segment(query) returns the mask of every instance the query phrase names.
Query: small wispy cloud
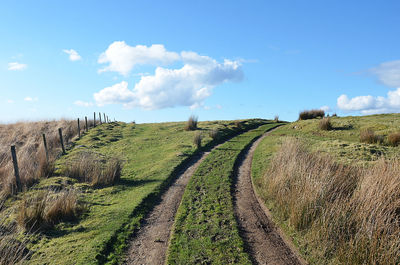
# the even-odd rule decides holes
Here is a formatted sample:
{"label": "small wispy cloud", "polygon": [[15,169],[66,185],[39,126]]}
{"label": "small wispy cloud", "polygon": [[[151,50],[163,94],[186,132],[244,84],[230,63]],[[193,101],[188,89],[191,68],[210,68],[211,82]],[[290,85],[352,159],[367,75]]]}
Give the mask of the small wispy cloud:
{"label": "small wispy cloud", "polygon": [[25,64],[17,62],[12,62],[8,63],[8,70],[15,71],[21,71],[26,69],[27,68],[27,64]]}
{"label": "small wispy cloud", "polygon": [[93,106],[93,103],[89,102],[86,102],[78,100],[74,102],[74,106],[75,105],[82,107],[89,107]]}
{"label": "small wispy cloud", "polygon": [[24,101],[33,102],[34,101],[38,101],[38,98],[36,97],[33,98],[28,96],[24,98]]}
{"label": "small wispy cloud", "polygon": [[66,50],[68,49],[64,49],[63,52],[69,55],[69,60],[72,61],[77,61],[82,59],[81,57],[76,50],[72,49]]}
{"label": "small wispy cloud", "polygon": [[14,100],[10,99],[6,100],[6,103],[11,104],[15,103],[14,102]]}

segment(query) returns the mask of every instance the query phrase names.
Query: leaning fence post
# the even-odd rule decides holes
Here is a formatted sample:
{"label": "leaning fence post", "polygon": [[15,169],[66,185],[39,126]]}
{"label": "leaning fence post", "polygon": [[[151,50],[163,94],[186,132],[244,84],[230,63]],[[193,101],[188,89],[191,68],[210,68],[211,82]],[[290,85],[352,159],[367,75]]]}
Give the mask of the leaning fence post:
{"label": "leaning fence post", "polygon": [[47,144],[46,137],[44,133],[42,134],[43,140],[44,148],[45,150],[47,164],[49,162],[49,158]]}
{"label": "leaning fence post", "polygon": [[94,119],[93,124],[94,122],[93,127],[96,127],[96,112],[94,112]]}
{"label": "leaning fence post", "polygon": [[101,113],[99,111],[99,118],[100,126],[102,124]]}
{"label": "leaning fence post", "polygon": [[77,120],[78,124],[78,137],[80,140],[81,136],[80,123],[79,117]]}
{"label": "leaning fence post", "polygon": [[86,132],[88,132],[88,123],[87,116],[85,116],[85,122],[86,128]]}
{"label": "leaning fence post", "polygon": [[14,172],[16,181],[17,191],[21,191],[21,185],[19,171],[17,159],[15,145],[11,146],[11,152],[14,169]]}
{"label": "leaning fence post", "polygon": [[59,133],[60,141],[62,149],[63,154],[65,154],[65,152],[66,154],[63,140],[62,133],[62,129],[60,128],[58,129]]}

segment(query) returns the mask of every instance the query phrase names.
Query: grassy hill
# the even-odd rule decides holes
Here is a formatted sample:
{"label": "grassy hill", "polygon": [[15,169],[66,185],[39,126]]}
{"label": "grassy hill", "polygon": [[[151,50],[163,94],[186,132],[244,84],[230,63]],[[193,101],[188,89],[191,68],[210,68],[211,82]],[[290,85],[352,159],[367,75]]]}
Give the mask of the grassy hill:
{"label": "grassy hill", "polygon": [[[392,133],[398,133],[400,129],[400,114],[387,114],[356,117],[334,117],[330,119],[333,129],[324,131],[318,127],[322,119],[301,120],[281,127],[261,142],[254,155],[252,173],[257,192],[269,207],[275,219],[294,240],[307,260],[312,264],[398,264],[400,260],[400,228],[399,224],[400,194],[400,163],[398,159],[399,147],[391,144],[388,138]],[[378,140],[368,144],[361,135],[368,130]]]}
{"label": "grassy hill", "polygon": [[[3,242],[23,242],[12,245],[13,249],[29,249],[29,264],[93,264],[114,263],[118,261],[126,245],[126,241],[131,233],[140,226],[140,221],[158,199],[163,190],[170,184],[179,168],[188,158],[200,150],[192,143],[196,134],[201,133],[203,137],[201,146],[210,147],[228,137],[262,124],[263,120],[245,120],[240,122],[229,121],[199,122],[197,131],[184,131],[185,123],[136,124],[114,123],[100,125],[92,129],[79,140],[74,141],[74,147],[55,161],[55,172],[51,177],[42,179],[35,185],[24,192],[8,197],[0,213],[0,221],[4,224],[4,233],[0,233]],[[220,136],[214,140],[210,137],[217,128]]]}

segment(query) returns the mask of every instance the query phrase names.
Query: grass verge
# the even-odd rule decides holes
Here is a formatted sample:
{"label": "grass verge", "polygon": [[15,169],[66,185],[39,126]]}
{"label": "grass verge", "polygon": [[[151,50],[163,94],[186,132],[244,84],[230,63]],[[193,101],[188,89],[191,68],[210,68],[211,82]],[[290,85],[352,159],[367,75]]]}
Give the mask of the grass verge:
{"label": "grass verge", "polygon": [[235,137],[212,151],[195,172],[187,186],[177,213],[167,259],[167,264],[251,264],[250,260],[243,248],[243,242],[239,235],[234,213],[231,192],[233,181],[233,173],[235,164],[242,151],[266,131],[279,125],[271,122],[260,127]]}
{"label": "grass verge", "polygon": [[[332,118],[332,131],[323,131],[318,129],[318,121],[299,121],[282,127],[273,132],[261,142],[255,152],[252,167],[252,174],[257,193],[263,199],[273,215],[275,222],[291,237],[305,259],[311,264],[398,264],[399,236],[397,208],[399,204],[398,179],[398,162],[396,158],[397,148],[383,145],[359,143],[360,135],[365,128],[372,128],[380,135],[389,135],[398,128],[399,118],[398,114],[357,117]],[[299,138],[304,148],[292,147],[279,151],[282,143],[288,136],[292,139]]]}

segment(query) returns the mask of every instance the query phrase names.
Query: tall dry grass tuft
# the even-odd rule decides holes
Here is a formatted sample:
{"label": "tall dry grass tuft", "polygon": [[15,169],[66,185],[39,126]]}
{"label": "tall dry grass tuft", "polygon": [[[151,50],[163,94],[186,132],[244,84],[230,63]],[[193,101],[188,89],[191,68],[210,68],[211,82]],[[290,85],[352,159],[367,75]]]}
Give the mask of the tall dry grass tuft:
{"label": "tall dry grass tuft", "polygon": [[319,122],[319,128],[322,130],[332,130],[333,128],[333,126],[332,125],[329,117],[326,117],[322,119]]}
{"label": "tall dry grass tuft", "polygon": [[210,130],[209,133],[210,138],[212,138],[214,140],[218,139],[218,138],[220,134],[220,132],[218,128],[214,128]]}
{"label": "tall dry grass tuft", "polygon": [[313,254],[320,260],[336,260],[343,264],[400,264],[400,160],[387,161],[382,159],[370,167],[350,166],[339,164],[329,157],[316,153],[309,152],[299,140],[289,138],[284,141],[281,148],[272,159],[270,168],[263,180],[263,187],[269,199],[274,201],[279,213],[279,217],[289,221],[290,226],[301,232],[306,243],[317,251]]}
{"label": "tall dry grass tuft", "polygon": [[16,226],[12,224],[8,224],[3,220],[0,219],[0,264],[7,265],[22,264],[31,254],[29,250],[26,245],[26,240],[18,240],[18,231]]}
{"label": "tall dry grass tuft", "polygon": [[94,186],[107,186],[115,184],[120,178],[122,165],[120,160],[116,158],[111,158],[107,160],[103,159],[93,152],[86,151],[84,152],[80,152],[75,159],[66,162],[63,173],[67,176],[74,178],[82,182],[86,182]]}
{"label": "tall dry grass tuft", "polygon": [[[13,177],[14,172],[11,159],[10,148],[11,145],[16,145],[17,155],[22,186],[29,187],[41,177],[49,177],[54,169],[54,162],[60,152],[60,145],[58,133],[58,128],[63,128],[64,142],[68,145],[74,137],[78,134],[76,121],[66,120],[60,120],[58,121],[22,122],[11,124],[0,124],[0,188],[3,196],[7,196],[11,194],[15,191],[15,185]],[[43,132],[46,135],[49,153],[49,162],[47,162],[45,155],[42,137]]]}
{"label": "tall dry grass tuft", "polygon": [[77,192],[72,190],[63,190],[59,192],[51,191],[41,191],[31,195],[25,195],[20,205],[17,217],[18,224],[26,230],[31,232],[35,232],[52,227],[56,224],[62,221],[72,221],[80,215],[84,208],[84,207],[78,200]]}
{"label": "tall dry grass tuft", "polygon": [[388,135],[388,143],[393,146],[398,146],[400,143],[400,132],[395,132],[397,133],[392,133]]}
{"label": "tall dry grass tuft", "polygon": [[274,120],[277,124],[279,121],[279,115],[275,115],[274,118]]}
{"label": "tall dry grass tuft", "polygon": [[384,139],[384,137],[379,135],[376,135],[374,131],[372,129],[368,128],[367,128],[360,131],[360,141],[363,142],[372,144],[377,143],[383,143]]}
{"label": "tall dry grass tuft", "polygon": [[193,142],[195,146],[197,149],[201,148],[202,136],[203,135],[199,132],[195,134],[193,140]]}
{"label": "tall dry grass tuft", "polygon": [[323,118],[325,116],[325,112],[324,110],[314,109],[312,110],[305,110],[299,113],[299,120],[304,120],[318,118],[318,117]]}
{"label": "tall dry grass tuft", "polygon": [[196,130],[197,128],[198,121],[198,117],[193,115],[191,115],[188,120],[186,125],[185,128],[186,131]]}

